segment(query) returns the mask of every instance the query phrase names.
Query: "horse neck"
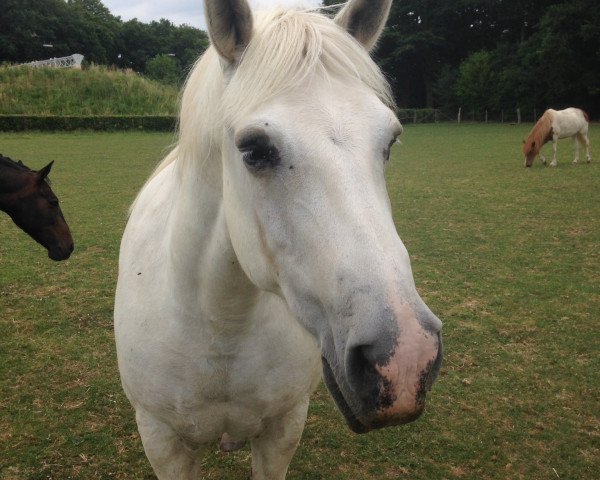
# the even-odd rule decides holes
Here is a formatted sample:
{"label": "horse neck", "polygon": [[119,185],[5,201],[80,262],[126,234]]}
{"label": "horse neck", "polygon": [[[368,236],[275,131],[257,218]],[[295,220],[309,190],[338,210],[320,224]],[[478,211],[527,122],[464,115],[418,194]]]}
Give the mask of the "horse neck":
{"label": "horse neck", "polygon": [[[184,158],[177,159],[181,170],[172,172],[180,182],[171,220],[171,236],[169,240],[173,276],[178,276],[177,285],[185,285],[188,290],[180,290],[182,302],[193,305],[205,313],[204,317],[219,323],[221,329],[228,319],[237,325],[256,302],[259,292],[249,280],[241,268],[231,244],[224,210],[222,190],[222,167],[220,149],[214,148],[203,154],[195,155],[196,159]],[[180,155],[191,155],[184,151]]]}
{"label": "horse neck", "polygon": [[533,128],[526,141],[524,151],[525,155],[530,154],[536,156],[539,152],[544,144],[551,140],[552,140],[552,128],[554,117],[554,112],[548,109],[536,123]]}
{"label": "horse neck", "polygon": [[13,210],[17,202],[17,194],[26,184],[25,177],[23,173],[14,168],[4,166],[0,164],[0,210],[8,213]]}
{"label": "horse neck", "polygon": [[255,302],[259,294],[241,268],[231,244],[223,204],[221,147],[223,140],[223,129],[219,120],[221,115],[221,100],[224,89],[224,80],[219,58],[213,49],[208,50],[191,74],[183,94],[180,121],[180,136],[172,172],[176,196],[173,202],[170,220],[170,259],[173,275],[178,275],[177,284],[189,289],[180,291],[181,302],[207,314],[202,317],[220,320],[233,319],[237,324]]}

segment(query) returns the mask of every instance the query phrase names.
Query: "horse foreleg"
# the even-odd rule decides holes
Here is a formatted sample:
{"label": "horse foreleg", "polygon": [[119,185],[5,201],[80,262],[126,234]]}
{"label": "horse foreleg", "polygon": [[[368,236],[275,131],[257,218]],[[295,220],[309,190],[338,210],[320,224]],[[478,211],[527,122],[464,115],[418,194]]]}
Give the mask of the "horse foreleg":
{"label": "horse foreleg", "polygon": [[305,402],[299,404],[285,416],[270,420],[265,429],[259,436],[251,440],[252,458],[252,480],[284,480],[291,460],[299,443],[306,420],[308,407],[308,397]]}
{"label": "horse foreleg", "polygon": [[142,410],[136,410],[136,421],[146,455],[156,475],[159,480],[196,480],[200,478],[199,473],[200,462],[199,453],[187,446],[172,428]]}
{"label": "horse foreleg", "polygon": [[550,165],[550,166],[555,167],[557,166],[557,149],[558,137],[557,135],[553,135],[552,141],[553,143],[553,159]]}
{"label": "horse foreleg", "polygon": [[579,162],[579,142],[578,138],[579,134],[577,134],[571,138],[573,138],[573,140],[575,151],[575,157],[573,161],[573,164],[578,164]]}

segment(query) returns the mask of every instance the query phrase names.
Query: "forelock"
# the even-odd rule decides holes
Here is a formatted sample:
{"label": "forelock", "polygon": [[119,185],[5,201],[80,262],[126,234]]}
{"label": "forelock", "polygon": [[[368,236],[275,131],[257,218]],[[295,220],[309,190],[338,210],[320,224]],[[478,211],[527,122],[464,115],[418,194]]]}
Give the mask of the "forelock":
{"label": "forelock", "polygon": [[368,86],[387,106],[394,107],[394,102],[389,85],[378,67],[361,44],[327,17],[317,12],[276,10],[255,14],[255,28],[253,37],[232,76],[224,92],[223,101],[224,121],[229,124],[253,111],[262,104],[315,77],[325,79],[332,77],[341,79],[347,84],[353,83]]}

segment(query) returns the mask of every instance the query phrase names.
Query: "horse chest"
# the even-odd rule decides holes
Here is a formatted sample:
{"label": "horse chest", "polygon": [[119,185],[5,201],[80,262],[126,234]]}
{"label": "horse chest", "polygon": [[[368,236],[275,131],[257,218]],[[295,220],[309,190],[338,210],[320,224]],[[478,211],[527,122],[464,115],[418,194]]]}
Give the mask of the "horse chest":
{"label": "horse chest", "polygon": [[260,434],[270,419],[279,417],[307,398],[320,377],[319,362],[303,366],[301,372],[294,363],[280,362],[280,365],[273,365],[264,359],[253,359],[246,356],[231,359],[197,358],[194,362],[199,365],[195,371],[189,370],[179,377],[179,381],[170,384],[167,391],[163,392],[162,401],[152,407],[164,419],[192,446],[204,444],[219,438],[226,432],[235,438],[250,438]]}
{"label": "horse chest", "polygon": [[150,334],[156,327],[147,329],[140,325],[144,335],[138,330],[135,338],[145,337],[147,348],[141,350],[134,348],[122,348],[120,358],[129,368],[121,368],[123,383],[130,399],[147,410],[155,412],[192,444],[202,444],[218,438],[225,432],[238,438],[248,438],[259,434],[266,420],[280,415],[306,399],[320,379],[320,358],[314,340],[303,330],[281,319],[227,345],[220,345],[218,339],[204,333],[180,335],[179,329],[161,332],[159,337]]}

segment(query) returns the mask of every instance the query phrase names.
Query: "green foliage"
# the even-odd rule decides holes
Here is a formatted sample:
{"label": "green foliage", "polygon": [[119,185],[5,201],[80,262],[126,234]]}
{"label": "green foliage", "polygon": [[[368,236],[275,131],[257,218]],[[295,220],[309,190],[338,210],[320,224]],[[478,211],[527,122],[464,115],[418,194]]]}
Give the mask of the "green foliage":
{"label": "green foliage", "polygon": [[447,110],[451,110],[454,112],[462,104],[458,96],[457,87],[458,69],[450,65],[445,65],[438,75],[433,87],[433,97],[434,95],[436,105],[442,106]]}
{"label": "green foliage", "polygon": [[3,0],[0,18],[0,62],[21,63],[77,53],[83,54],[87,62],[133,69],[138,72],[144,72],[148,61],[160,54],[173,54],[177,60],[178,77],[184,78],[196,59],[208,47],[208,38],[205,32],[189,26],[176,26],[164,19],[147,24],[134,20],[123,22],[120,18],[113,16],[100,0]]}
{"label": "green foliage", "polygon": [[[393,2],[389,19],[375,55],[390,81],[399,106],[414,108],[426,107],[511,109],[517,107],[542,110],[550,106],[558,108],[575,104],[591,112],[600,114],[600,61],[600,3],[596,0],[463,0],[448,2],[433,0],[405,0]],[[337,4],[337,0],[327,0],[325,4]]]}
{"label": "green foliage", "polygon": [[99,67],[81,70],[71,69],[34,69],[26,67],[14,68],[0,67],[0,114],[24,115],[104,116],[125,115],[163,115],[172,116],[176,114],[178,90],[147,79],[131,71],[125,71]]}
{"label": "green foliage", "polygon": [[149,24],[142,23],[134,19],[122,24],[121,31],[122,52],[117,62],[118,66],[131,68],[137,71],[145,71],[147,62],[159,55],[173,55],[180,67],[180,76],[185,77],[195,61],[208,46],[208,36],[203,32],[186,25],[177,27],[167,20],[154,21]]}
{"label": "green foliage", "polygon": [[[444,322],[445,360],[438,380],[430,393],[424,417],[408,425],[357,435],[350,433],[322,385],[313,396],[303,439],[289,469],[288,480],[439,480],[596,479],[600,470],[599,377],[600,241],[600,163],[571,166],[572,148],[567,140],[558,144],[559,167],[524,169],[520,142],[532,125],[441,125],[407,125],[400,146],[395,146],[387,170],[388,187],[395,224],[410,254],[417,289],[431,308]],[[42,248],[12,224],[6,215],[0,216],[0,476],[4,480],[59,479],[154,479],[136,430],[134,414],[123,393],[117,372],[112,315],[119,243],[127,217],[127,209],[140,187],[173,140],[172,135],[131,133],[0,134],[1,152],[36,169],[55,159],[51,179],[74,237],[76,250],[67,262],[50,262]],[[208,448],[200,477],[207,479],[247,479],[250,471],[249,447],[233,454],[219,453],[216,443]],[[591,125],[591,146],[600,145],[600,125]]]}
{"label": "green foliage", "polygon": [[472,54],[465,60],[460,65],[456,88],[457,95],[462,105],[480,110],[484,110],[490,108],[499,109],[498,100],[498,86],[500,83],[500,75],[494,60],[493,54],[487,51],[480,51]]}
{"label": "green foliage", "polygon": [[172,85],[176,86],[182,83],[184,79],[181,76],[181,71],[176,59],[170,56],[161,53],[146,63],[146,76],[149,78],[168,85]]}
{"label": "green foliage", "polygon": [[[600,83],[598,79],[600,75],[600,3],[594,0],[576,0],[568,3],[549,7],[540,21],[539,29],[522,47],[521,57],[537,67],[536,72],[539,78],[536,91],[541,92],[543,100],[549,103],[564,105],[572,104],[597,110],[600,105]],[[524,73],[528,71],[526,63],[522,62],[518,65]]]}

